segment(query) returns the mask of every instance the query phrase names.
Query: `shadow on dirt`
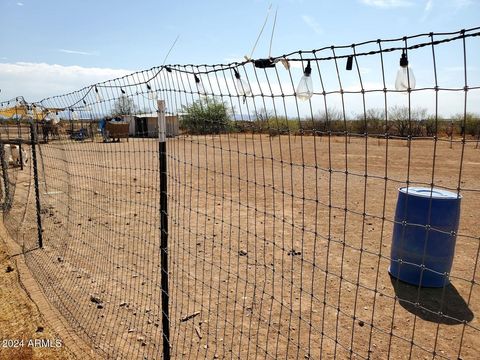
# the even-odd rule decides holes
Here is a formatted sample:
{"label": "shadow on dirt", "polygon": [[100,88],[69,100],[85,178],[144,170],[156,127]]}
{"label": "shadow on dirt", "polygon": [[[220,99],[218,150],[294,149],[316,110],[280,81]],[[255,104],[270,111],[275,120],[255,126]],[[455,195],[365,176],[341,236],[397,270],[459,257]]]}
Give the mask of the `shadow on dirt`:
{"label": "shadow on dirt", "polygon": [[403,282],[391,276],[391,281],[396,295],[399,300],[400,305],[408,311],[424,320],[437,323],[449,325],[456,325],[471,321],[474,317],[473,313],[469,308],[467,304],[452,284],[450,284],[443,288],[432,288],[420,287]]}

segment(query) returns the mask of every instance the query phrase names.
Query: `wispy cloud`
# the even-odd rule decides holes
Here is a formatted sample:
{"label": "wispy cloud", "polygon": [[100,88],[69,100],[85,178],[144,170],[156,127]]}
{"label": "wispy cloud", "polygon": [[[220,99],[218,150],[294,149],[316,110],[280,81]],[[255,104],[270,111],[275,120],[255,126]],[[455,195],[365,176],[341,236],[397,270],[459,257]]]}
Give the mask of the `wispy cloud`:
{"label": "wispy cloud", "polygon": [[89,56],[98,55],[98,52],[88,52],[76,50],[66,49],[58,49],[59,52],[70,54],[83,55]]}
{"label": "wispy cloud", "polygon": [[302,15],[302,19],[305,23],[308,26],[317,34],[319,35],[323,33],[323,31],[321,27],[317,21],[310,16],[306,15]]}
{"label": "wispy cloud", "polygon": [[432,0],[427,0],[425,4],[424,10],[423,13],[421,20],[421,22],[423,22],[427,19],[430,14],[432,10],[434,1]]}
{"label": "wispy cloud", "polygon": [[360,0],[364,5],[371,6],[381,8],[391,8],[404,7],[408,7],[413,5],[413,2],[408,0]]}
{"label": "wispy cloud", "polygon": [[433,4],[433,0],[427,0],[424,10],[424,12],[430,12],[432,10]]}
{"label": "wispy cloud", "polygon": [[15,3],[19,6],[24,6],[24,3],[20,2]]}
{"label": "wispy cloud", "polygon": [[30,101],[35,101],[50,96],[61,94],[79,89],[85,86],[102,81],[119,77],[131,73],[131,70],[122,69],[100,68],[92,68],[77,66],[66,66],[54,64],[21,62],[13,63],[4,63],[0,62],[0,87],[2,91],[3,98],[7,98],[22,95]]}

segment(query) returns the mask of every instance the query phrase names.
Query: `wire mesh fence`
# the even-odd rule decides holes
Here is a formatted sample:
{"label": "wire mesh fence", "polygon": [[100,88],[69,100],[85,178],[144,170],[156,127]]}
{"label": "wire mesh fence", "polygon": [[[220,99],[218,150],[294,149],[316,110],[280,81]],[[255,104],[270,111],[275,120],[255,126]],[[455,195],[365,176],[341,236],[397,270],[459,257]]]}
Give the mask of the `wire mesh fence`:
{"label": "wire mesh fence", "polygon": [[[475,316],[479,309],[478,261],[480,233],[476,216],[480,199],[479,122],[480,78],[477,68],[480,28],[450,33],[433,33],[290,53],[279,57],[213,65],[164,65],[30,104],[16,101],[2,103],[3,114],[10,110],[9,121],[1,123],[3,144],[21,143],[28,159],[38,160],[17,163],[4,154],[2,189],[13,199],[11,206],[3,206],[6,228],[25,249],[27,263],[49,300],[101,358],[186,358],[293,359],[346,358],[477,358],[480,326]],[[462,209],[439,211],[438,198],[447,197]]]}

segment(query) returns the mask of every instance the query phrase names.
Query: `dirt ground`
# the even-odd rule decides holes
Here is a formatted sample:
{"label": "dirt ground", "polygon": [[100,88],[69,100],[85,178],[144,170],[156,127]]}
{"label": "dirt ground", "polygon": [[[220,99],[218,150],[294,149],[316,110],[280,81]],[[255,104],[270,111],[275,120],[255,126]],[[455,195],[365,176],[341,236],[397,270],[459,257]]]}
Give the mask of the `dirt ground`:
{"label": "dirt ground", "polygon": [[[480,153],[474,142],[450,146],[449,141],[414,140],[409,148],[405,140],[299,136],[277,136],[241,134],[206,137],[182,136],[168,140],[169,257],[170,292],[171,350],[174,358],[301,359],[359,358],[478,359],[480,294],[477,266],[479,249]],[[36,249],[36,224],[31,193],[31,168],[18,173],[14,207],[6,219],[6,226],[29,251],[26,262],[51,304],[61,312],[73,329],[89,343],[100,356],[117,359],[161,359],[161,320],[158,145],[154,139],[132,139],[116,143],[53,141],[41,147],[40,178],[44,249]],[[459,187],[463,196],[451,284],[443,289],[420,289],[397,281],[388,274],[393,223],[398,190],[408,182],[413,185],[429,184],[455,190]]]}
{"label": "dirt ground", "polygon": [[6,235],[2,224],[0,224],[0,359],[4,360],[53,359],[59,360],[75,358],[71,352],[65,347],[62,339],[45,320],[20,281],[17,263],[17,255],[7,253],[7,248],[5,243]]}

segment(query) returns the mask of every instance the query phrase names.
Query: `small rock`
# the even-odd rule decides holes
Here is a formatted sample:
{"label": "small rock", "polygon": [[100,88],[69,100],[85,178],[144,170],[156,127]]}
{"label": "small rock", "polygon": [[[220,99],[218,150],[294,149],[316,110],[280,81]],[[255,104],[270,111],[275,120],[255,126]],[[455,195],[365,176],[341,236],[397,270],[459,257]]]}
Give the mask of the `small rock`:
{"label": "small rock", "polygon": [[6,268],[6,273],[8,273],[14,271],[14,270],[9,264]]}
{"label": "small rock", "polygon": [[137,341],[141,343],[141,346],[145,346],[147,345],[146,342],[145,338],[142,336],[138,336],[137,339]]}
{"label": "small rock", "polygon": [[36,330],[37,333],[40,333],[44,331],[44,327],[42,326],[38,326]]}
{"label": "small rock", "polygon": [[358,324],[361,328],[362,327],[365,325],[364,321],[360,320],[359,319]]}
{"label": "small rock", "polygon": [[63,257],[59,257],[61,256],[57,257],[57,261],[59,262],[63,262],[64,261]]}
{"label": "small rock", "polygon": [[128,330],[128,334],[129,333],[135,332],[135,329],[131,328],[129,328]]}
{"label": "small rock", "polygon": [[301,255],[301,252],[299,251],[295,251],[297,250],[293,249],[291,250],[286,254],[289,256],[294,256]]}
{"label": "small rock", "polygon": [[102,304],[102,301],[99,296],[95,295],[96,294],[91,294],[90,297],[90,301],[97,304]]}
{"label": "small rock", "polygon": [[118,305],[121,307],[129,305],[128,304],[128,303],[124,301],[125,302],[122,302]]}
{"label": "small rock", "polygon": [[239,250],[238,254],[240,255],[238,256],[247,256],[247,251],[246,251],[242,249],[243,250]]}
{"label": "small rock", "polygon": [[103,309],[104,308],[103,304],[98,304],[97,307],[97,309]]}

